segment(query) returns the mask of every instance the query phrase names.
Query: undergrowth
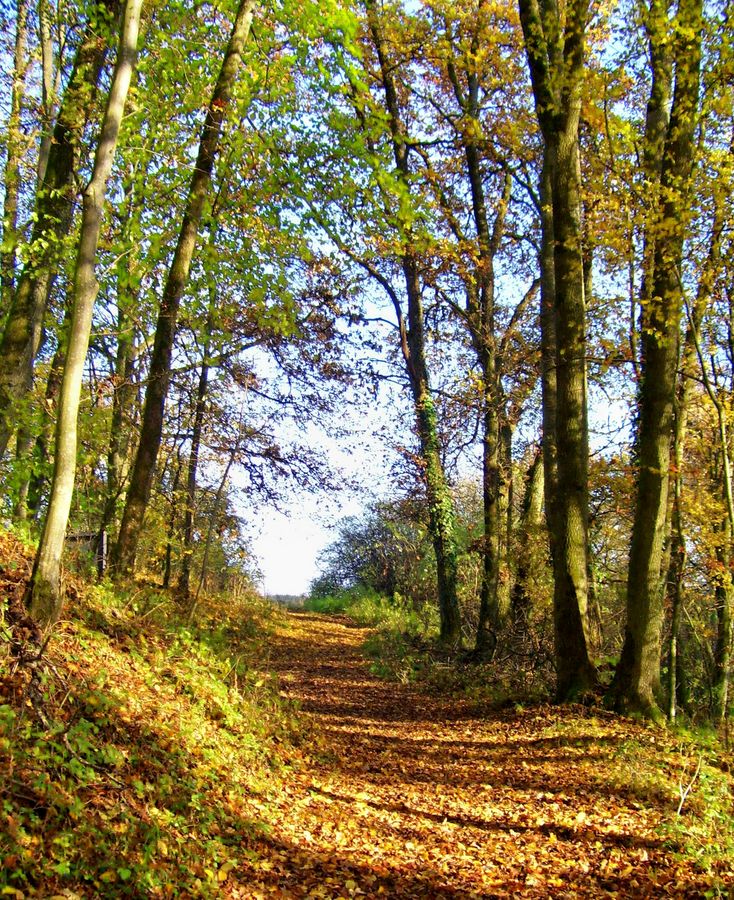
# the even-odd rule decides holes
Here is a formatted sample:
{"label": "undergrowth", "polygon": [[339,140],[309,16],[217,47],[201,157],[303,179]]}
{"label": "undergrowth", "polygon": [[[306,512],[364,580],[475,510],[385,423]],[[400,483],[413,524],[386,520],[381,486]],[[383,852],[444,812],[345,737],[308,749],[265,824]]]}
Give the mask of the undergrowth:
{"label": "undergrowth", "polygon": [[616,788],[635,793],[644,802],[656,797],[664,811],[658,830],[665,843],[683,858],[691,860],[712,879],[712,889],[706,896],[731,896],[717,876],[723,861],[734,860],[734,800],[731,773],[734,757],[721,744],[715,732],[703,729],[693,731],[677,726],[663,733],[651,730],[652,737],[628,741],[615,754],[619,778]]}
{"label": "undergrowth", "polygon": [[360,625],[370,627],[372,631],[365,641],[365,651],[372,660],[371,669],[372,673],[381,677],[406,683],[426,680],[431,662],[427,649],[436,642],[438,635],[438,618],[434,609],[427,607],[417,610],[399,594],[386,597],[368,589],[357,587],[327,596],[306,599],[305,608],[311,611],[327,614],[345,614]]}
{"label": "undergrowth", "polygon": [[268,829],[268,792],[291,765],[300,765],[304,737],[295,710],[279,697],[276,683],[255,662],[277,610],[253,598],[235,606],[203,605],[192,628],[169,595],[149,586],[124,595],[107,586],[86,586],[69,578],[69,605],[46,647],[20,603],[30,564],[29,551],[8,535],[0,535],[0,602],[0,892],[9,897],[51,896],[114,897],[214,896],[247,858],[251,844]]}
{"label": "undergrowth", "polygon": [[308,598],[305,609],[325,614],[342,614],[371,629],[363,647],[371,662],[371,672],[381,678],[415,685],[419,688],[463,697],[497,706],[518,703],[548,701],[553,689],[553,666],[551,652],[524,630],[508,627],[498,642],[498,651],[489,659],[483,659],[468,651],[448,650],[440,645],[438,613],[433,605],[416,609],[401,596],[385,597],[367,589],[357,587],[324,597]]}

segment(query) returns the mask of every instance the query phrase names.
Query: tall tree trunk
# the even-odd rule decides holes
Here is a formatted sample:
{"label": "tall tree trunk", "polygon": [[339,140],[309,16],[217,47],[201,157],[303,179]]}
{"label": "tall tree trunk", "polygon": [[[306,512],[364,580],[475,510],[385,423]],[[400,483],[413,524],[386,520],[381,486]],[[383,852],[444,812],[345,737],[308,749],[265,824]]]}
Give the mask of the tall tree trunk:
{"label": "tall tree trunk", "polygon": [[[512,586],[512,561],[510,557],[510,550],[517,525],[514,507],[514,478],[512,456],[514,429],[513,423],[505,419],[500,430],[499,487],[498,493],[500,546],[499,551],[498,570],[497,605],[501,623],[506,620],[510,610]],[[504,399],[501,402],[504,409],[506,404]],[[504,398],[504,391],[500,394]]]}
{"label": "tall tree trunk", "polygon": [[733,630],[732,623],[732,611],[734,603],[734,586],[731,574],[731,554],[732,528],[728,519],[723,523],[721,544],[717,549],[717,559],[722,574],[715,588],[716,611],[716,637],[713,658],[714,663],[712,685],[712,715],[715,722],[719,725],[723,724],[727,718]]}
{"label": "tall tree trunk", "polygon": [[555,299],[554,245],[550,176],[548,163],[545,159],[541,173],[540,190],[541,246],[539,259],[541,276],[540,305],[539,315],[541,354],[540,362],[542,405],[542,456],[544,472],[544,506],[551,553],[553,559],[557,524],[556,508],[558,497],[558,477],[557,466],[558,458],[556,428],[557,406]]}
{"label": "tall tree trunk", "polygon": [[[412,392],[423,465],[429,511],[429,527],[436,558],[441,642],[449,646],[459,646],[461,642],[461,622],[457,594],[458,561],[459,551],[457,540],[454,504],[441,457],[435,405],[431,392],[425,352],[424,318],[418,258],[414,251],[410,225],[401,224],[402,234],[401,262],[407,299],[407,329],[398,302],[396,308],[401,329],[401,345]],[[409,191],[410,167],[393,68],[387,57],[375,0],[365,0],[368,25],[378,58],[395,163],[405,188]]]}
{"label": "tall tree trunk", "polygon": [[40,191],[45,179],[53,137],[53,119],[55,110],[58,81],[61,75],[60,68],[54,68],[54,48],[51,30],[51,11],[49,7],[49,0],[39,0],[38,11],[41,57],[41,115],[42,129],[38,155],[37,176],[37,191]]}
{"label": "tall tree trunk", "polygon": [[28,601],[32,615],[47,627],[59,616],[63,600],[60,581],[62,553],[76,473],[77,422],[84,363],[87,354],[94,302],[99,288],[95,275],[95,265],[107,183],[111,172],[127,95],[136,59],[140,12],[143,0],[128,0],[125,4],[116,64],[96,152],[92,178],[83,193],[83,212],[74,282],[74,296],[68,348],[61,390],[55,437],[54,472],[48,509],[28,591]]}
{"label": "tall tree trunk", "polygon": [[110,566],[116,577],[129,577],[133,572],[138,541],[151,491],[162,436],[164,408],[170,380],[171,361],[179,307],[187,285],[201,220],[211,181],[223,124],[253,16],[255,0],[240,0],[233,28],[203,126],[195,168],[192,177],[180,233],[164,289],[157,323],[144,406],[139,444],[133,468],[118,540],[113,550]]}
{"label": "tall tree trunk", "polygon": [[[42,186],[36,198],[35,219],[30,242],[31,257],[25,264],[12,300],[0,345],[0,457],[4,454],[15,427],[15,407],[31,388],[34,362],[40,345],[49,285],[59,259],[63,238],[69,231],[77,192],[75,180],[79,142],[90,104],[90,95],[95,92],[108,46],[99,38],[99,22],[90,18],[76,53],[71,78],[63,99],[55,127]],[[119,8],[118,0],[104,0],[100,6],[114,20]]]}
{"label": "tall tree trunk", "polygon": [[[139,280],[136,276],[137,252],[133,241],[125,240],[125,258],[120,264],[117,291],[117,344],[114,368],[112,404],[107,462],[107,475],[106,494],[99,528],[100,542],[105,534],[117,530],[118,503],[124,489],[128,473],[137,385],[135,381],[135,367],[136,359],[134,315],[139,303],[140,288]],[[136,179],[132,175],[125,185],[125,210],[121,225],[125,233],[129,228],[135,203],[134,186]]]}
{"label": "tall tree trunk", "polygon": [[519,524],[517,544],[517,567],[511,593],[511,608],[512,620],[523,630],[527,629],[530,612],[530,596],[527,588],[531,564],[530,545],[533,537],[543,520],[544,467],[542,445],[531,462],[525,481],[525,490]]}
{"label": "tall tree trunk", "polygon": [[678,680],[682,664],[679,645],[680,629],[684,604],[684,577],[687,555],[682,509],[685,453],[689,409],[693,385],[697,374],[697,334],[711,296],[711,291],[721,259],[721,243],[724,220],[724,208],[729,199],[719,195],[716,202],[708,254],[702,271],[685,338],[674,408],[673,457],[673,493],[670,517],[671,527],[667,557],[666,589],[670,607],[670,633],[668,679],[668,718],[674,722],[677,712],[677,699],[682,690]]}
{"label": "tall tree trunk", "polygon": [[423,329],[423,312],[416,259],[409,255],[402,260],[408,299],[408,326],[405,345],[408,349],[406,364],[409,372],[422,455],[429,510],[429,526],[436,558],[441,641],[448,646],[459,646],[461,642],[461,622],[457,595],[458,555],[454,503],[443,467],[435,406],[430,390]]}
{"label": "tall tree trunk", "polygon": [[[698,103],[702,24],[702,0],[680,0],[678,11],[679,24],[674,97],[662,155],[659,201],[652,223],[652,271],[646,273],[646,294],[642,308],[641,375],[636,459],[638,467],[636,502],[630,550],[627,591],[627,619],[623,649],[612,689],[619,709],[661,718],[657,700],[660,681],[660,659],[665,577],[664,544],[667,537],[670,460],[682,304],[681,273],[682,251],[688,217],[691,174],[694,149],[693,139]],[[651,43],[667,38],[667,30],[651,33]]]}
{"label": "tall tree trunk", "polygon": [[[494,651],[496,636],[505,612],[500,601],[500,571],[503,545],[502,488],[504,484],[502,465],[502,422],[505,412],[504,394],[501,384],[501,372],[498,367],[495,327],[495,287],[494,260],[501,244],[512,181],[506,178],[491,230],[488,218],[478,149],[470,139],[464,149],[471,191],[473,216],[477,233],[479,249],[478,290],[468,292],[467,322],[482,372],[483,441],[482,446],[483,516],[484,531],[482,583],[480,593],[480,608],[476,639],[476,652],[483,656]],[[478,127],[478,87],[474,81],[467,103],[467,111]]]}
{"label": "tall tree trunk", "polygon": [[497,633],[501,624],[501,615],[498,602],[500,549],[499,456],[499,426],[494,393],[494,362],[483,366],[484,391],[483,404],[482,477],[483,516],[482,577],[480,591],[480,604],[476,638],[476,651],[479,656],[488,656],[494,653],[497,641]]}
{"label": "tall tree trunk", "polygon": [[29,428],[24,426],[18,429],[17,438],[16,458],[20,466],[22,477],[13,508],[13,521],[17,523],[25,522],[28,518],[28,499],[30,490],[32,473],[32,454],[36,442],[33,434]]}
{"label": "tall tree trunk", "polygon": [[167,539],[164,558],[162,588],[166,590],[170,588],[172,569],[173,545],[176,532],[176,525],[179,518],[178,513],[178,500],[177,496],[180,486],[183,463],[182,456],[182,442],[178,442],[176,450],[175,472],[171,487],[171,497]]}
{"label": "tall tree trunk", "polygon": [[134,291],[124,302],[118,301],[118,336],[112,404],[109,445],[107,453],[107,475],[106,496],[100,526],[100,539],[103,532],[108,532],[117,519],[117,505],[127,477],[131,437],[132,415],[137,389],[135,382],[135,363],[134,330],[129,311],[136,306],[138,291]]}
{"label": "tall tree trunk", "polygon": [[230,472],[241,446],[244,435],[244,421],[241,413],[237,438],[231,448],[227,462],[215,495],[211,515],[209,520],[205,542],[201,569],[196,592],[191,602],[187,618],[188,622],[192,622],[208,572],[209,560],[213,535]]}
{"label": "tall tree trunk", "polygon": [[558,699],[569,699],[596,685],[596,672],[590,657],[588,627],[588,430],[586,403],[586,329],[581,217],[579,138],[578,134],[584,73],[584,42],[589,0],[575,0],[565,6],[563,17],[556,0],[543,3],[542,10],[536,0],[518,0],[538,119],[544,139],[544,166],[542,179],[549,183],[554,247],[553,259],[556,390],[555,440],[557,445],[556,486],[549,480],[548,490],[557,489],[550,514],[554,573],[554,615]]}
{"label": "tall tree trunk", "polygon": [[[204,347],[204,356],[198,381],[190,450],[187,472],[186,503],[184,522],[182,565],[177,590],[182,600],[188,600],[190,592],[190,583],[193,552],[196,503],[197,474],[207,395],[209,372],[208,356],[209,348],[207,343]],[[207,334],[211,331],[212,321],[210,315],[207,324]]]}
{"label": "tall tree trunk", "polygon": [[14,291],[17,254],[18,205],[21,173],[20,168],[23,150],[22,146],[21,111],[26,65],[27,27],[28,11],[27,4],[28,0],[18,0],[16,12],[16,29],[14,55],[14,67],[7,129],[6,160],[4,184],[4,202],[2,226],[2,245],[4,249],[0,253],[0,316],[9,308],[11,298]]}
{"label": "tall tree trunk", "polygon": [[21,456],[21,438],[24,442],[24,448],[30,445],[29,457],[21,461],[28,472],[28,483],[22,485],[19,494],[25,494],[26,518],[30,515],[37,519],[40,511],[52,467],[52,455],[56,413],[62,383],[68,345],[68,337],[71,321],[72,307],[65,302],[62,322],[57,333],[57,346],[49,368],[40,419],[40,428],[36,427],[34,437],[25,426],[18,432],[18,456]]}

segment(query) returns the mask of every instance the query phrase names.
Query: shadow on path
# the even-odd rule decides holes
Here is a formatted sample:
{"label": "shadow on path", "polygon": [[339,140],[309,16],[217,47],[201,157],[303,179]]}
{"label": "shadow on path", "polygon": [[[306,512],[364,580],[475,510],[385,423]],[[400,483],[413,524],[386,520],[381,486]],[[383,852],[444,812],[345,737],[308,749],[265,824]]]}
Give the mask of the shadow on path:
{"label": "shadow on path", "polygon": [[427,694],[371,676],[360,650],[366,631],[337,618],[301,613],[292,614],[292,627],[275,637],[265,666],[279,674],[282,692],[297,702],[313,723],[315,761],[309,770],[293,774],[285,791],[272,796],[273,832],[254,847],[250,889],[239,896],[328,897],[701,897],[708,885],[665,849],[655,832],[668,799],[647,791],[638,798],[632,783],[614,784],[607,765],[628,735],[613,716],[584,719],[574,711],[548,706],[521,712],[495,711],[466,701]]}

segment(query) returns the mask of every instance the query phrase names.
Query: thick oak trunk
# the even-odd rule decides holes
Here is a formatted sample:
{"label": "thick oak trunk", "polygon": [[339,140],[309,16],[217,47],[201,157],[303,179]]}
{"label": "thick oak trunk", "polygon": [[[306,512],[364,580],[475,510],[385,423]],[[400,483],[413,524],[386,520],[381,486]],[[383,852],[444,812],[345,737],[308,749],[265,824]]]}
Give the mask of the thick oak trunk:
{"label": "thick oak trunk", "polygon": [[[541,196],[543,233],[541,303],[543,395],[552,407],[544,410],[544,446],[548,462],[546,470],[547,512],[553,558],[555,649],[558,699],[569,699],[596,685],[596,672],[590,657],[588,630],[588,432],[586,402],[586,322],[581,217],[579,126],[584,68],[584,45],[588,6],[587,0],[575,0],[562,8],[553,0],[541,5],[534,0],[519,0],[519,8],[539,124],[544,141],[544,163],[541,178]],[[548,245],[552,230],[552,260]],[[549,370],[555,368],[555,386]]]}
{"label": "thick oak trunk", "polygon": [[[681,276],[682,253],[689,207],[689,189],[694,149],[693,139],[698,103],[701,44],[702,0],[681,0],[678,12],[681,36],[677,56],[673,104],[664,144],[657,209],[649,224],[648,246],[653,246],[651,271],[647,272],[642,308],[641,369],[638,430],[636,444],[637,494],[630,550],[627,590],[627,619],[624,644],[613,687],[617,708],[659,718],[660,657],[665,579],[664,548],[668,532],[668,499],[682,303]],[[667,39],[667,32],[655,31],[650,40]]]}

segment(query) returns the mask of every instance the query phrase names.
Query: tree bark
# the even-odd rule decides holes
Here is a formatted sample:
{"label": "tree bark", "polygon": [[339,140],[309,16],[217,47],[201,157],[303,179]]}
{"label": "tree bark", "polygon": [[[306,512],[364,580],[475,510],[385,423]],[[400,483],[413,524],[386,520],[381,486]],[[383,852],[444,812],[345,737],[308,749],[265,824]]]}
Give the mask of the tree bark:
{"label": "tree bark", "polygon": [[[99,527],[99,541],[106,534],[117,531],[118,503],[123,492],[129,470],[131,443],[134,431],[135,403],[138,388],[135,379],[135,367],[136,359],[134,314],[139,302],[140,286],[136,277],[137,255],[133,241],[125,241],[125,260],[121,269],[117,287],[117,345],[115,359],[109,442],[107,453],[107,474],[106,495]],[[125,210],[122,225],[123,231],[128,231],[133,214],[135,178],[131,177],[125,187]]]}
{"label": "tree bark", "polygon": [[136,59],[140,12],[143,0],[127,0],[124,9],[117,59],[96,153],[92,177],[83,194],[83,212],[74,282],[74,296],[67,355],[61,389],[55,439],[54,472],[48,509],[36,558],[27,598],[32,616],[47,627],[58,618],[63,600],[61,585],[61,560],[76,471],[77,421],[84,366],[89,340],[94,302],[99,288],[94,272],[103,212],[105,193],[113,162],[126,100]]}
{"label": "tree bark", "polygon": [[[612,690],[618,710],[638,713],[656,719],[662,718],[657,699],[660,683],[660,658],[665,578],[664,545],[668,529],[668,501],[673,414],[678,363],[682,301],[681,276],[682,251],[688,217],[690,184],[694,150],[693,139],[698,103],[702,24],[702,0],[680,0],[678,11],[680,43],[677,50],[673,103],[664,142],[657,209],[650,223],[651,269],[646,275],[642,313],[639,425],[636,443],[637,495],[631,542],[627,589],[627,617],[624,643]],[[668,37],[658,29],[650,34],[652,43]]]}
{"label": "tree bark", "polygon": [[18,0],[16,14],[16,29],[14,55],[14,67],[7,130],[7,154],[4,183],[4,202],[2,228],[2,243],[4,248],[0,255],[0,316],[9,308],[11,298],[14,291],[17,255],[18,204],[21,172],[20,168],[22,153],[21,109],[26,66],[27,24],[28,15],[27,0]]}
{"label": "tree bark", "polygon": [[[66,90],[55,127],[41,189],[36,198],[35,221],[30,242],[31,257],[24,266],[15,290],[0,344],[0,457],[4,454],[15,427],[17,405],[27,394],[31,387],[35,359],[40,346],[49,285],[60,256],[63,238],[69,230],[76,197],[76,176],[79,138],[84,126],[90,103],[90,94],[95,91],[107,49],[105,42],[100,40],[97,22],[90,19],[76,53],[70,81]],[[101,6],[114,19],[119,8],[118,0],[104,0]]]}
{"label": "tree bark", "polygon": [[[207,342],[204,347],[204,356],[198,381],[189,458],[187,470],[186,503],[183,538],[183,556],[177,590],[182,600],[186,601],[189,597],[194,538],[194,528],[196,505],[197,474],[207,396],[209,373],[208,355],[209,349]],[[211,329],[211,315],[207,323],[207,334]]]}
{"label": "tree bark", "polygon": [[167,591],[170,587],[172,570],[173,548],[174,541],[176,534],[176,526],[178,519],[178,495],[183,464],[182,457],[182,442],[178,442],[176,450],[175,472],[171,486],[171,497],[167,539],[163,567],[162,588]]}
{"label": "tree bark", "polygon": [[118,540],[113,550],[110,567],[115,578],[130,577],[133,573],[138,541],[151,491],[162,435],[164,410],[170,379],[171,361],[179,307],[187,285],[202,216],[218,151],[222,127],[253,16],[255,0],[241,0],[219,74],[207,112],[201,136],[195,169],[191,181],[180,233],[164,289],[157,323],[144,406],[139,444],[133,468]]}
{"label": "tree bark", "polygon": [[[732,614],[734,595],[734,586],[731,575],[731,552],[732,528],[727,516],[722,528],[722,544],[717,550],[717,559],[722,573],[715,589],[716,611],[716,637],[713,656],[714,665],[712,683],[712,716],[717,725],[722,725],[726,720],[728,709],[729,685],[733,629]],[[723,463],[728,466],[728,460]]]}
{"label": "tree bark", "polygon": [[530,574],[531,556],[529,549],[531,541],[543,520],[544,469],[542,445],[530,464],[525,481],[525,491],[519,525],[519,531],[517,543],[517,568],[511,594],[511,612],[514,623],[523,630],[527,630],[530,613],[530,597],[527,587]]}
{"label": "tree bark", "polygon": [[589,0],[574,0],[565,7],[563,18],[557,0],[518,0],[538,120],[544,140],[544,163],[541,185],[550,186],[550,204],[553,234],[553,323],[555,330],[556,409],[553,433],[557,446],[555,484],[552,476],[547,479],[549,491],[555,492],[549,512],[554,574],[554,612],[557,695],[560,700],[571,699],[596,685],[596,672],[590,657],[588,627],[588,431],[586,401],[586,334],[583,255],[582,246],[579,141],[578,134],[584,73],[584,42]]}
{"label": "tree bark", "polygon": [[[442,462],[435,406],[431,392],[425,352],[424,317],[418,259],[412,248],[410,225],[402,235],[401,262],[407,298],[407,328],[398,307],[402,351],[411,387],[421,450],[429,512],[429,526],[436,559],[441,642],[450,647],[458,647],[461,643],[461,621],[457,595],[458,559],[459,553],[456,531],[454,504]],[[409,191],[410,167],[393,68],[386,55],[375,0],[365,0],[368,25],[378,58],[395,164],[405,187]]]}
{"label": "tree bark", "polygon": [[42,131],[39,146],[37,172],[37,191],[41,188],[44,182],[52,143],[53,129],[53,119],[60,72],[59,68],[54,69],[54,60],[53,41],[51,33],[51,12],[49,8],[49,0],[39,0],[38,11],[41,57],[41,109]]}

